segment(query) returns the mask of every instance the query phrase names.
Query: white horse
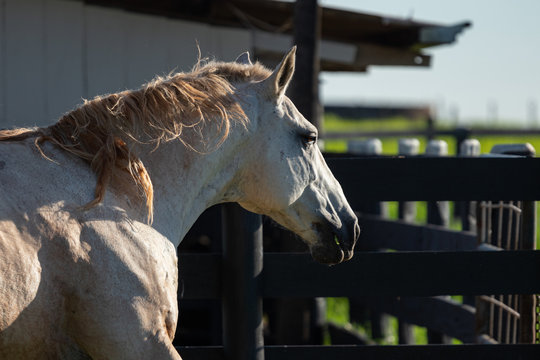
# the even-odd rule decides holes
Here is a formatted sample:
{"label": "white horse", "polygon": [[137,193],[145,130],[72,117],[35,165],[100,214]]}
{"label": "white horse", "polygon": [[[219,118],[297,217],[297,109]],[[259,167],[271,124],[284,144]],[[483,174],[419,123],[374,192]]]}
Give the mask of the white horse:
{"label": "white horse", "polygon": [[198,216],[208,207],[223,202],[236,202],[248,210],[266,215],[300,235],[309,246],[313,257],[321,263],[334,264],[350,259],[359,230],[355,216],[317,147],[317,131],[298,111],[284,94],[294,72],[295,52],[294,47],[273,72],[258,64],[252,64],[246,52],[233,63],[212,62],[196,66],[193,71],[156,79],[138,90],[97,97],[62,117],[57,123],[47,128],[20,129],[0,131],[0,359],[181,359],[172,344],[177,322],[177,247]]}

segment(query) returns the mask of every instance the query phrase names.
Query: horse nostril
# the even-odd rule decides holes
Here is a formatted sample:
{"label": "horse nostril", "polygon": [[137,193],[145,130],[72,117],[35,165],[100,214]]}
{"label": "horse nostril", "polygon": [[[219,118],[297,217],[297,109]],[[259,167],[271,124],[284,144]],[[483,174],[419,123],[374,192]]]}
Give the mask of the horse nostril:
{"label": "horse nostril", "polygon": [[358,240],[358,239],[360,235],[361,230],[359,224],[358,226],[358,222],[356,222],[354,228],[354,241]]}

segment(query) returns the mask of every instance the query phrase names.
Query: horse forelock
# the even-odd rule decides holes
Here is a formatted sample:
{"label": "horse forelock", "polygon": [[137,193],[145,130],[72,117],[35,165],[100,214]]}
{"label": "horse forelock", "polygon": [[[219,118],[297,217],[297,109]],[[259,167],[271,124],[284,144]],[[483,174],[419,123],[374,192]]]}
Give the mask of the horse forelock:
{"label": "horse forelock", "polygon": [[[0,131],[0,141],[19,140],[36,135],[36,146],[45,141],[50,141],[65,150],[89,162],[93,171],[97,174],[95,197],[85,208],[93,207],[103,200],[107,187],[115,174],[128,173],[145,198],[149,223],[153,216],[153,187],[150,177],[138,155],[133,150],[133,144],[150,144],[157,148],[161,143],[176,140],[195,151],[199,143],[209,140],[199,136],[197,139],[185,134],[203,134],[203,128],[211,128],[216,130],[213,136],[214,149],[220,146],[228,137],[230,128],[234,124],[247,125],[248,119],[241,106],[241,101],[235,92],[235,83],[261,81],[270,76],[271,71],[259,64],[249,65],[230,63],[210,62],[206,64],[197,63],[192,72],[172,74],[165,77],[157,77],[137,90],[98,96],[91,100],[85,100],[81,106],[66,114],[55,124],[45,129],[29,129]],[[208,131],[204,131],[205,136],[211,136]]]}

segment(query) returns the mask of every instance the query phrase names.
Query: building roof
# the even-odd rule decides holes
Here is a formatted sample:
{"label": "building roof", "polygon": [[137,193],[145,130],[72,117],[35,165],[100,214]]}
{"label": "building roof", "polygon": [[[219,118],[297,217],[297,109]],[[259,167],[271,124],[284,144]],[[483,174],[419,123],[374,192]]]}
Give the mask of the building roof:
{"label": "building roof", "polygon": [[[423,52],[425,48],[454,43],[458,34],[472,24],[467,21],[450,25],[444,25],[399,18],[355,12],[324,7],[322,11],[321,38],[321,70],[326,71],[365,71],[369,65],[404,66],[430,66],[431,56]],[[283,52],[292,45],[294,2],[263,0],[84,0],[85,3],[119,8],[132,11],[206,23],[214,25],[244,28],[253,32],[255,57],[267,63],[272,63],[281,58]]]}

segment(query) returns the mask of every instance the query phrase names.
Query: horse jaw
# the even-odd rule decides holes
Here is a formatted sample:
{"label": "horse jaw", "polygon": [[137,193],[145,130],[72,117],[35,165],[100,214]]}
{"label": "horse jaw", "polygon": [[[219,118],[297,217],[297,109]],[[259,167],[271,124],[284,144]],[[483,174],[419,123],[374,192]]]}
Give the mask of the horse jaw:
{"label": "horse jaw", "polygon": [[309,185],[298,199],[288,208],[268,214],[278,223],[299,235],[309,248],[312,256],[318,263],[333,265],[352,258],[355,245],[360,233],[357,218],[346,201],[342,193],[341,188],[330,172],[326,177]]}

